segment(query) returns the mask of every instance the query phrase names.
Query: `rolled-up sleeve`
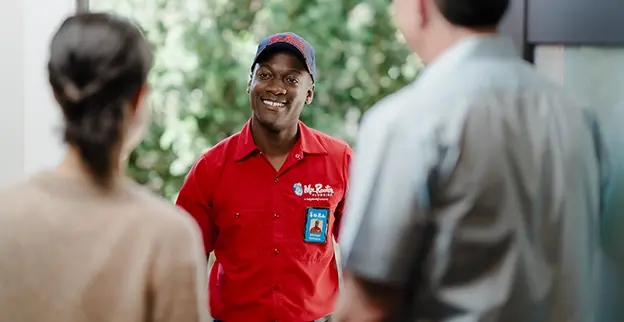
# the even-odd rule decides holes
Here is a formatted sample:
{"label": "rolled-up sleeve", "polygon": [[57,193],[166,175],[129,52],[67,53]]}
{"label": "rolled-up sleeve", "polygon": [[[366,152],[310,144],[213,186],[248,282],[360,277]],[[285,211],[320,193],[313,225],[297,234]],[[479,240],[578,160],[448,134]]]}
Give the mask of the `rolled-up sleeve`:
{"label": "rolled-up sleeve", "polygon": [[351,173],[354,192],[349,195],[347,212],[344,230],[348,231],[343,251],[344,264],[347,272],[372,281],[392,285],[406,283],[411,273],[413,263],[422,244],[427,221],[429,202],[429,192],[428,181],[438,161],[438,149],[434,139],[427,128],[417,129],[404,127],[395,125],[386,127],[385,131],[379,130],[377,122],[363,122],[356,150],[356,156]]}

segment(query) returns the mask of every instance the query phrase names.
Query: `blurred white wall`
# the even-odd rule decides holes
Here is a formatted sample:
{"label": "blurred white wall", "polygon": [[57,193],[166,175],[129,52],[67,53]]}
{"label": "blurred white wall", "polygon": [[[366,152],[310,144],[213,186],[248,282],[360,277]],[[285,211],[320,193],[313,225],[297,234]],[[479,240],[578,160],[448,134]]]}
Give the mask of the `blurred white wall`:
{"label": "blurred white wall", "polygon": [[47,48],[52,36],[64,18],[75,12],[76,0],[20,0],[2,2],[3,19],[0,20],[0,56],[0,96],[2,100],[0,110],[0,186],[15,182],[38,170],[54,166],[60,159],[64,151],[61,141],[60,122],[60,111],[55,104],[47,83],[46,63],[48,58]]}

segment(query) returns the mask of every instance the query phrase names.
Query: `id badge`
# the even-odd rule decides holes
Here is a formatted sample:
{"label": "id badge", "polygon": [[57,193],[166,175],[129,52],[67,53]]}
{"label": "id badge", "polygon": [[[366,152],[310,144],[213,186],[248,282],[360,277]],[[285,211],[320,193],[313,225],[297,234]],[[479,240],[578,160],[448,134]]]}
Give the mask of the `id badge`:
{"label": "id badge", "polygon": [[304,241],[308,243],[317,243],[322,244],[326,243],[327,235],[327,231],[330,211],[329,208],[322,208],[310,207],[306,209],[306,222],[304,234]]}

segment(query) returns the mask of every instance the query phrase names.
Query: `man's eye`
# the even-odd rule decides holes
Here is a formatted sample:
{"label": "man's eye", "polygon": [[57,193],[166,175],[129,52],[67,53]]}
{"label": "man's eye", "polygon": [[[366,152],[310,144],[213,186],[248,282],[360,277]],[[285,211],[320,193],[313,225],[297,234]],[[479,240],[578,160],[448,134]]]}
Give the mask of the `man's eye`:
{"label": "man's eye", "polygon": [[271,76],[267,73],[259,73],[258,76],[263,79],[266,79],[267,78]]}
{"label": "man's eye", "polygon": [[287,78],[287,82],[291,83],[292,84],[298,84],[299,82],[300,81],[296,78],[295,78],[289,77],[291,78]]}

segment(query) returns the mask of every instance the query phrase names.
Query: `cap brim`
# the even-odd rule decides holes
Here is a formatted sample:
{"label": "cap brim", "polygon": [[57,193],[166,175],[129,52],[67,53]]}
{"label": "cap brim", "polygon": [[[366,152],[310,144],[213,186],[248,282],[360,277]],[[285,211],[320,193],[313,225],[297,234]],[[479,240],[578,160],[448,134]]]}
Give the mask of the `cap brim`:
{"label": "cap brim", "polygon": [[299,49],[292,45],[288,43],[281,42],[277,42],[270,45],[266,46],[253,62],[251,67],[252,72],[256,63],[264,61],[269,57],[279,52],[285,52],[283,51],[289,52],[294,54],[303,62],[306,69],[311,76],[312,74],[310,70],[309,71],[308,63],[305,58],[303,54]]}

